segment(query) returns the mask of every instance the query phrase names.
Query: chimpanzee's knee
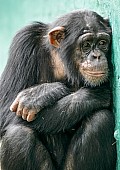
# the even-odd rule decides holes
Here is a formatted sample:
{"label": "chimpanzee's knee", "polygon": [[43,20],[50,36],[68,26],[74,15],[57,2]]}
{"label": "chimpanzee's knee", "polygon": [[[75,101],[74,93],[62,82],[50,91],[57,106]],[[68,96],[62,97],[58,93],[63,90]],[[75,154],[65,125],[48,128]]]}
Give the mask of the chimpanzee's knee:
{"label": "chimpanzee's knee", "polygon": [[69,147],[66,161],[64,170],[72,169],[79,170],[79,169],[84,170],[114,170],[116,162],[116,149],[114,135],[114,121],[113,114],[109,112],[111,111],[105,110],[100,110],[102,111],[98,111],[89,117],[88,117],[83,121],[81,126],[76,133],[73,138]]}
{"label": "chimpanzee's knee", "polygon": [[42,170],[45,168],[52,170],[54,169],[50,158],[49,154],[46,149],[42,143],[36,136],[35,132],[31,129],[27,127],[19,125],[10,125],[7,129],[5,136],[4,136],[2,141],[1,158],[1,164],[2,170],[38,170],[38,169]]}

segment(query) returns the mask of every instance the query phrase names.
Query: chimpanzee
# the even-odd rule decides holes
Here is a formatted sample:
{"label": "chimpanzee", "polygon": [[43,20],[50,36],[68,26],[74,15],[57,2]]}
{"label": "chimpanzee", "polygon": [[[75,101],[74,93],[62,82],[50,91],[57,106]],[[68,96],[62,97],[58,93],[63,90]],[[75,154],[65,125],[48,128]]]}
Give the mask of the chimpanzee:
{"label": "chimpanzee", "polygon": [[1,160],[2,170],[90,170],[115,170],[116,160],[116,152],[115,141],[113,136],[114,132],[114,116],[112,112],[110,78],[112,74],[111,56],[110,52],[111,40],[111,29],[108,21],[93,11],[80,11],[78,10],[65,15],[59,18],[54,23],[46,24],[40,22],[36,22],[26,27],[19,31],[13,40],[10,50],[10,55],[5,69],[1,77],[0,88],[0,104],[2,141]]}

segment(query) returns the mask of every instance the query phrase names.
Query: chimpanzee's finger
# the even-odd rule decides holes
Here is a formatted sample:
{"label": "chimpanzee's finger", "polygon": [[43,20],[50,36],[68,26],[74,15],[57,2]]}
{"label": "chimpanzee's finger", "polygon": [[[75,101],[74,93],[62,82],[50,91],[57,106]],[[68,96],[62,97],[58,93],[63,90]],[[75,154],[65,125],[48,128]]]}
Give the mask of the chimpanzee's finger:
{"label": "chimpanzee's finger", "polygon": [[23,108],[24,108],[22,104],[20,102],[17,109],[16,115],[21,116],[23,113]]}
{"label": "chimpanzee's finger", "polygon": [[29,122],[34,120],[36,115],[36,110],[30,110],[27,117],[27,121]]}
{"label": "chimpanzee's finger", "polygon": [[16,112],[19,104],[18,98],[16,98],[13,102],[10,107],[10,109],[12,112]]}
{"label": "chimpanzee's finger", "polygon": [[24,107],[23,110],[22,117],[25,121],[27,119],[28,113],[29,111],[27,107]]}

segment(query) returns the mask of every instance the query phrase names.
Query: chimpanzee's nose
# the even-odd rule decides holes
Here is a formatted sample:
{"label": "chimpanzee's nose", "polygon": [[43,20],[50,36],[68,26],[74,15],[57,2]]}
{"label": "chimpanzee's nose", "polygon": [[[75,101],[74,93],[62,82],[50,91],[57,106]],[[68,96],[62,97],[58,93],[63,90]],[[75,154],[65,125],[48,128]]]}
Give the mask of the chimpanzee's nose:
{"label": "chimpanzee's nose", "polygon": [[94,59],[100,59],[101,55],[100,52],[94,51],[92,55]]}

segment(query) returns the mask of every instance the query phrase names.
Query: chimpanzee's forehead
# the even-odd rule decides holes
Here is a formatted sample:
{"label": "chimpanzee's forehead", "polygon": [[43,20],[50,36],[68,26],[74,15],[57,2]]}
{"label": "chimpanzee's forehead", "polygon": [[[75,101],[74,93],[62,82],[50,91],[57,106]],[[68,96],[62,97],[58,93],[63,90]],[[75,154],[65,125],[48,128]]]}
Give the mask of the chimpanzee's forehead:
{"label": "chimpanzee's forehead", "polygon": [[84,28],[91,31],[97,32],[101,30],[105,30],[107,28],[107,24],[108,24],[104,18],[96,13],[97,12],[89,11],[76,11],[78,12],[74,12],[67,17],[69,18],[67,23],[72,24],[70,25],[74,25],[74,28],[78,29],[78,25],[80,29],[84,29]]}
{"label": "chimpanzee's forehead", "polygon": [[97,32],[101,30],[104,30],[105,28],[104,20],[101,20],[96,17],[92,15],[88,16],[89,15],[85,15],[84,18],[85,23],[84,32],[86,30],[92,32]]}
{"label": "chimpanzee's forehead", "polygon": [[80,33],[91,32],[97,33],[100,32],[104,32],[111,33],[111,29],[108,25],[108,21],[107,21],[103,18],[95,13],[94,15],[94,13],[91,15],[86,15],[84,14],[83,22],[84,20],[83,25],[82,32]]}

